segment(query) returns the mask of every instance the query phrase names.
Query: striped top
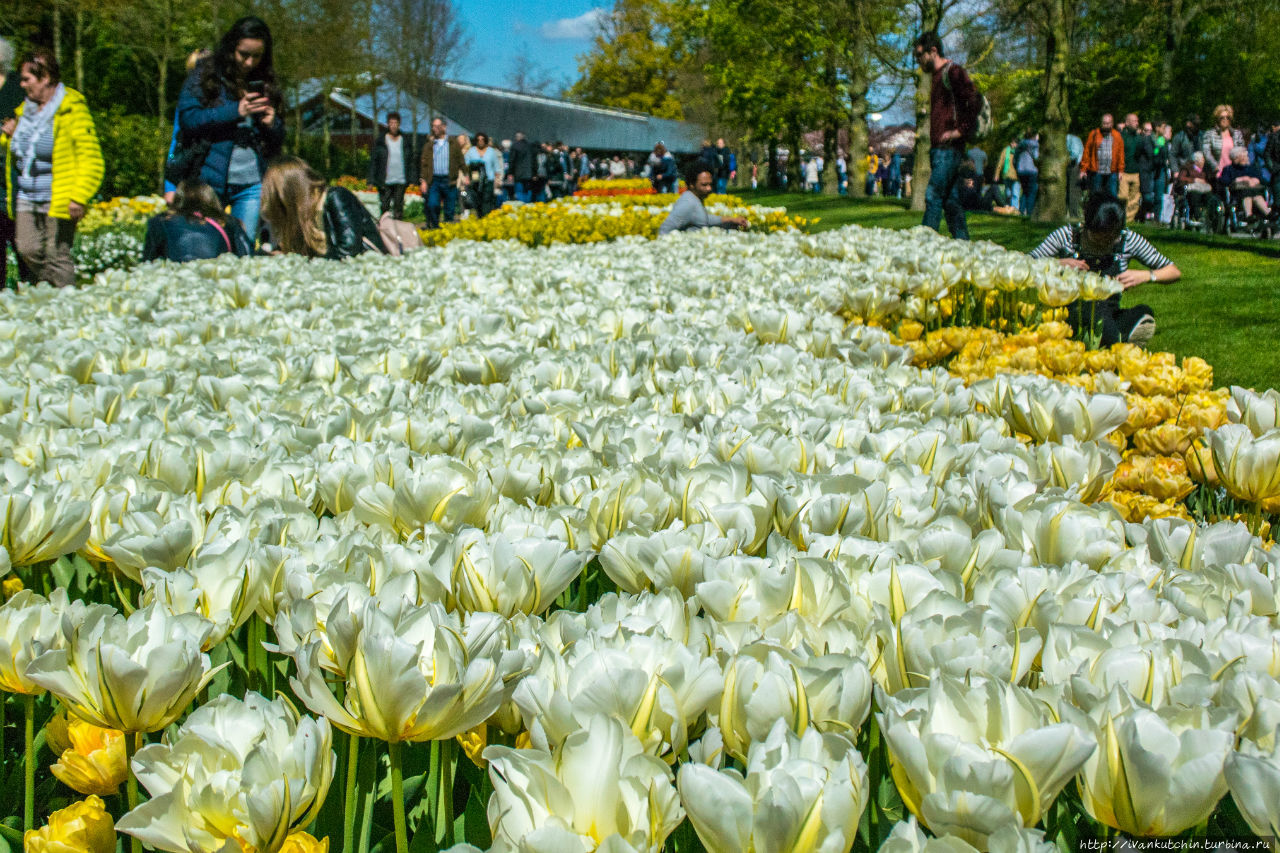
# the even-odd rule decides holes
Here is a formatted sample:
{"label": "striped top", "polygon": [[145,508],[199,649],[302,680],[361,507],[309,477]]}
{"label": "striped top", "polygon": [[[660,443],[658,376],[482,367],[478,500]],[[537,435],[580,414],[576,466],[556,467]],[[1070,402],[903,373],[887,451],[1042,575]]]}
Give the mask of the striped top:
{"label": "striped top", "polygon": [[[16,184],[19,200],[40,204],[48,203],[52,200],[54,135],[53,126],[49,125],[35,144],[35,158],[27,172],[21,172],[17,175]],[[28,143],[27,134],[17,133],[12,145],[18,150],[24,150]],[[28,126],[32,134],[35,129]]]}
{"label": "striped top", "polygon": [[[1115,268],[1106,270],[1106,274],[1115,275],[1127,269],[1130,260],[1135,259],[1152,271],[1171,265],[1172,261],[1161,253],[1143,236],[1124,228],[1117,243],[1118,251],[1113,248]],[[1030,253],[1033,258],[1075,258],[1080,252],[1079,239],[1082,229],[1078,226],[1067,225],[1054,230]]]}

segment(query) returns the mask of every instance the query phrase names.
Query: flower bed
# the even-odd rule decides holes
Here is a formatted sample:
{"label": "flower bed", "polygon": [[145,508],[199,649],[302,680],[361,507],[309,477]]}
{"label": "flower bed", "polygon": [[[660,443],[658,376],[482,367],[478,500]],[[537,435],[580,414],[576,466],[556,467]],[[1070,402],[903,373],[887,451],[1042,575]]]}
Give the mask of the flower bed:
{"label": "flower bed", "polygon": [[[644,196],[600,197],[571,197],[543,203],[503,206],[482,219],[472,218],[445,224],[438,229],[421,231],[424,242],[430,246],[444,245],[454,240],[496,241],[515,240],[529,247],[568,242],[574,244],[606,242],[630,236],[654,239],[676,198],[673,194]],[[784,208],[768,208],[744,204],[738,197],[712,195],[706,201],[707,209],[718,216],[745,216],[752,231],[768,233],[801,227],[809,221],[801,217],[789,216]]]}
{"label": "flower bed", "polygon": [[[86,290],[33,289],[0,301],[0,445],[5,459],[0,568],[14,567],[0,612],[0,687],[7,697],[6,769],[32,759],[33,823],[68,805],[43,831],[75,849],[108,849],[108,826],[161,850],[310,850],[364,839],[385,849],[433,849],[461,841],[496,849],[760,849],[923,849],[926,829],[953,849],[1048,850],[1120,831],[1133,836],[1270,834],[1280,800],[1279,555],[1239,521],[1123,520],[1104,498],[1118,468],[1117,434],[1135,424],[1131,394],[1173,396],[1185,410],[1209,408],[1207,368],[1122,349],[1082,354],[1063,340],[1055,305],[1108,283],[984,245],[961,246],[931,233],[844,230],[822,235],[703,232],[580,246],[459,242],[399,259],[367,255],[341,264],[290,257],[210,261],[107,273]],[[1202,424],[1225,515],[1241,513],[1257,531],[1275,494],[1276,396],[1242,391]],[[23,777],[0,793],[0,809],[22,813]],[[1046,366],[1075,383],[995,370]]]}

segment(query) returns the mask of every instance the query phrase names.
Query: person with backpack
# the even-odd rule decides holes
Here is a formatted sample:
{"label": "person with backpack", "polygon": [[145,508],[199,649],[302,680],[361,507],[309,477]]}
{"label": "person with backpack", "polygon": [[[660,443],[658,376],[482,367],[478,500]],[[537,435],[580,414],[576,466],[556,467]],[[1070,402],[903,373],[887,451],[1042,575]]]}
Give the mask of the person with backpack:
{"label": "person with backpack", "polygon": [[964,68],[946,57],[942,42],[936,31],[928,31],[917,37],[914,46],[914,56],[922,70],[931,75],[930,142],[930,177],[925,196],[926,204],[923,225],[939,231],[944,214],[952,237],[968,241],[969,235],[965,213],[958,192],[960,168],[964,160],[965,141],[974,138],[982,105],[982,99]]}

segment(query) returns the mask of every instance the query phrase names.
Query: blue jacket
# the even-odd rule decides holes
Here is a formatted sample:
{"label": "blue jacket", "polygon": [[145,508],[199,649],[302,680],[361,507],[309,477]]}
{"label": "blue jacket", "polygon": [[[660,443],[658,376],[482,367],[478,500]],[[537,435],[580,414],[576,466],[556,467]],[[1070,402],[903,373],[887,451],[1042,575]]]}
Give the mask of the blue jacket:
{"label": "blue jacket", "polygon": [[239,100],[226,85],[217,99],[207,107],[203,102],[200,81],[203,66],[198,66],[187,77],[178,100],[178,123],[184,136],[207,139],[212,143],[201,172],[201,180],[209,184],[221,197],[225,197],[227,190],[227,174],[233,150],[237,144],[252,148],[257,154],[260,174],[265,173],[267,161],[276,156],[282,147],[285,132],[283,120],[278,109],[274,122],[270,125],[254,120],[251,128],[241,126],[242,118],[239,113]]}

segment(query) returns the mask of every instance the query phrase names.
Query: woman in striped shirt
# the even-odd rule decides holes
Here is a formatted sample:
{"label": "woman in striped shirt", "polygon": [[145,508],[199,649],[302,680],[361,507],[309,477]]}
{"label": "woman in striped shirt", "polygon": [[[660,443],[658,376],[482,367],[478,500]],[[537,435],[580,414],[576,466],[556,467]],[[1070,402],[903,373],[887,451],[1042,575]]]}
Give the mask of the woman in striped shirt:
{"label": "woman in striped shirt", "polygon": [[[1111,193],[1094,192],[1086,201],[1083,224],[1063,226],[1050,234],[1030,255],[1037,258],[1058,258],[1062,265],[1095,272],[1114,278],[1127,290],[1148,282],[1172,283],[1181,277],[1180,270],[1142,236],[1125,228],[1125,206]],[[1121,309],[1121,294],[1115,294],[1105,300],[1089,302],[1078,300],[1068,307],[1068,321],[1079,338],[1083,325],[1103,348],[1121,341],[1145,346],[1156,330],[1152,308],[1144,304]],[[1142,271],[1129,269],[1130,260],[1136,260],[1148,269]]]}

